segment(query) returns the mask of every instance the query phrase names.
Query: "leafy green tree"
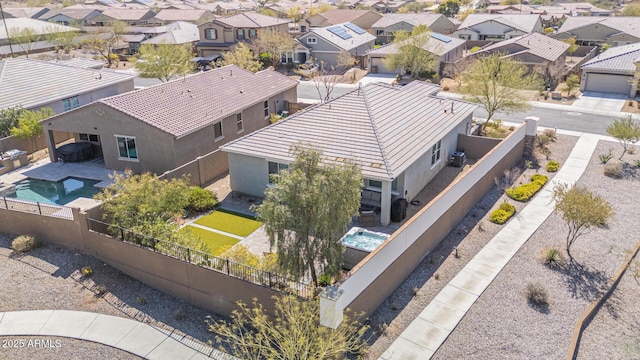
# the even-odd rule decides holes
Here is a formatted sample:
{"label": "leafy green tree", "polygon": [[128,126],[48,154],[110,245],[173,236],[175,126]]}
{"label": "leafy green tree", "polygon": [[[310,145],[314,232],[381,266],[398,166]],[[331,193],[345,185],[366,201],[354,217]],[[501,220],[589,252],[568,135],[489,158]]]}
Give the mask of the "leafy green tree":
{"label": "leafy green tree", "polygon": [[620,119],[615,119],[606,129],[607,134],[617,139],[623,147],[623,151],[619,159],[620,161],[631,146],[640,140],[640,124],[632,118],[632,114],[626,114]]}
{"label": "leafy green tree", "polygon": [[624,7],[622,11],[622,16],[636,17],[640,17],[640,3],[636,2],[631,2],[624,6]]}
{"label": "leafy green tree", "polygon": [[20,117],[26,110],[19,105],[13,107],[2,109],[0,111],[0,138],[11,136],[11,129],[17,126],[19,121]]}
{"label": "leafy green tree", "polygon": [[54,115],[52,108],[41,108],[41,110],[37,111],[26,110],[20,114],[17,126],[11,129],[11,135],[21,139],[32,139],[33,151],[37,151],[37,137],[42,134],[43,128],[39,122]]}
{"label": "leafy green tree", "polygon": [[571,97],[573,90],[577,89],[579,85],[580,79],[576,74],[572,74],[567,77],[567,78],[565,82],[565,86],[564,86],[563,90],[567,91],[567,97]]}
{"label": "leafy green tree", "polygon": [[14,27],[8,29],[8,37],[13,44],[17,44],[21,50],[26,56],[28,58],[30,53],[34,46],[35,42],[39,40],[40,36],[34,28],[30,27]]}
{"label": "leafy green tree", "polygon": [[299,5],[295,5],[295,6],[290,7],[287,13],[287,17],[293,21],[294,23],[298,23],[303,17],[302,10],[300,6]]}
{"label": "leafy green tree", "polygon": [[222,55],[223,59],[221,63],[223,66],[232,64],[240,67],[247,70],[255,73],[261,69],[261,63],[257,60],[249,47],[245,43],[241,43],[231,51],[226,52]]}
{"label": "leafy green tree", "polygon": [[480,104],[488,113],[487,121],[482,124],[480,129],[483,133],[487,125],[496,112],[512,113],[522,111],[530,107],[527,97],[521,90],[528,89],[538,89],[542,86],[539,76],[535,73],[529,71],[527,66],[511,58],[503,58],[501,54],[494,54],[476,59],[461,76],[462,85],[460,89],[466,100]]}
{"label": "leafy green tree", "polygon": [[110,68],[117,60],[117,55],[113,53],[114,48],[119,44],[120,38],[125,32],[125,30],[128,25],[122,21],[116,21],[112,23],[102,31],[93,33],[83,40],[81,44],[84,48],[94,51],[104,58]]}
{"label": "leafy green tree", "polygon": [[411,33],[404,31],[400,31],[394,32],[394,43],[397,49],[396,54],[391,54],[383,59],[384,65],[389,69],[403,69],[411,74],[411,78],[414,79],[418,77],[420,73],[433,70],[435,62],[435,56],[425,49],[430,39],[430,29],[425,25],[419,25],[414,27]]}
{"label": "leafy green tree", "polygon": [[323,274],[334,275],[341,265],[344,248],[339,240],[344,234],[353,216],[357,215],[360,204],[360,189],[362,185],[361,170],[353,163],[346,163],[339,165],[321,164],[322,153],[317,149],[296,145],[292,149],[295,159],[288,169],[275,176],[274,181],[279,185],[266,189],[263,203],[257,207],[258,219],[264,223],[272,247],[275,246],[278,256],[278,264],[282,271],[299,280],[308,273],[315,284],[318,284],[317,266]]}
{"label": "leafy green tree", "polygon": [[572,57],[575,52],[579,47],[576,43],[576,39],[577,38],[573,37],[562,41],[569,45],[567,51],[571,57],[571,61],[572,59]]}
{"label": "leafy green tree", "polygon": [[280,54],[286,52],[291,52],[295,45],[295,41],[290,34],[276,30],[262,29],[258,31],[257,36],[253,41],[253,45],[257,53],[263,54],[267,53],[271,63],[272,64],[277,66],[280,62]]}
{"label": "leafy green tree", "polygon": [[292,360],[341,359],[350,354],[361,355],[366,352],[366,343],[363,339],[369,326],[361,324],[357,319],[350,319],[347,314],[340,326],[335,330],[319,325],[320,314],[319,301],[315,299],[303,302],[291,294],[275,298],[275,313],[273,317],[269,316],[261,304],[254,300],[252,307],[240,302],[239,309],[234,311],[229,322],[217,321],[208,321],[210,331],[216,334],[216,343],[225,344],[231,349],[234,356],[244,359],[262,360],[266,359],[283,360]]}
{"label": "leafy green tree", "polygon": [[610,218],[614,215],[614,211],[608,201],[583,185],[576,185],[560,184],[555,187],[553,191],[553,198],[555,202],[555,209],[566,223],[568,227],[568,232],[566,238],[566,247],[567,253],[571,258],[570,248],[575,241],[581,236],[591,231],[595,228],[602,227],[606,225]]}
{"label": "leafy green tree", "polygon": [[53,44],[54,44],[58,58],[61,52],[68,55],[71,51],[76,43],[76,39],[80,33],[79,31],[66,31],[60,30],[58,27],[52,26],[47,31],[46,39]]}
{"label": "leafy green tree", "polygon": [[460,8],[460,2],[457,0],[446,0],[445,2],[441,3],[440,4],[437,9],[437,12],[446,16],[447,17],[453,17],[459,12]]}
{"label": "leafy green tree", "polygon": [[138,57],[133,61],[134,65],[139,72],[139,76],[143,78],[156,78],[164,82],[168,81],[177,76],[187,74],[192,72],[194,68],[192,48],[190,44],[177,45],[163,43],[156,45],[148,44],[144,44],[140,47]]}

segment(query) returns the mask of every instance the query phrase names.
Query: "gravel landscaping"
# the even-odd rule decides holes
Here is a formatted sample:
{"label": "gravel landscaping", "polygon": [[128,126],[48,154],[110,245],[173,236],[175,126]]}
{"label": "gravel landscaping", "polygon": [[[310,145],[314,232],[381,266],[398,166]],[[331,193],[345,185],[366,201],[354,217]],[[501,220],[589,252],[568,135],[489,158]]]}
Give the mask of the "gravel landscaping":
{"label": "gravel landscaping", "polygon": [[[27,359],[50,360],[57,360],[61,359],[70,360],[103,359],[116,360],[133,360],[142,358],[127,352],[123,351],[101,344],[69,338],[59,337],[25,336],[13,336],[9,337],[0,337],[0,359]],[[23,346],[15,345],[20,343],[22,341]],[[34,345],[38,342],[45,345]]]}
{"label": "gravel landscaping", "polygon": [[[11,249],[11,241],[14,236],[0,233],[0,282],[3,286],[0,296],[0,311],[41,310],[72,310],[92,312],[135,319],[159,327],[171,330],[186,337],[184,342],[197,349],[207,349],[206,343],[214,337],[207,331],[206,316],[214,314],[193,306],[145,285],[92,257],[77,251],[51,244],[45,244],[24,255],[14,256]],[[0,358],[23,359],[44,358],[49,355],[53,358],[88,359],[92,358],[119,359],[138,358],[133,355],[99,344],[70,339],[62,339],[62,347],[54,349],[0,349]],[[80,269],[89,265],[94,273],[87,279],[80,274]],[[75,348],[80,344],[72,355],[65,348]]]}
{"label": "gravel landscaping", "polygon": [[[397,337],[424,309],[438,293],[492,238],[503,226],[489,222],[490,212],[497,208],[502,202],[498,189],[494,187],[466,216],[448,235],[418,266],[378,309],[370,318],[371,327],[369,359],[377,359]],[[558,135],[558,140],[548,146],[551,152],[550,159],[557,161],[562,165],[579,138],[572,136]],[[527,183],[531,175],[537,172],[533,169],[527,169],[515,184]],[[544,171],[547,160],[541,160],[538,173],[548,175],[551,182],[554,174]],[[516,208],[519,212],[526,204],[510,201]],[[459,256],[454,256],[456,248]]]}

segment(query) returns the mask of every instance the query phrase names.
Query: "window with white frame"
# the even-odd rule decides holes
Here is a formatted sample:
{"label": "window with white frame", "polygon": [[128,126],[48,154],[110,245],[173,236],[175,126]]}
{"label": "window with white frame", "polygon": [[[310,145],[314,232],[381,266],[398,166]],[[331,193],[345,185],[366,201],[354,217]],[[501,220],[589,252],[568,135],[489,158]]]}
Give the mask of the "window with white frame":
{"label": "window with white frame", "polygon": [[435,144],[433,146],[431,152],[431,165],[433,166],[437,164],[441,159],[441,140],[440,140]]}
{"label": "window with white frame", "polygon": [[206,29],[205,30],[205,39],[210,40],[217,40],[217,30],[213,28],[208,28]]}
{"label": "window with white frame", "polygon": [[79,100],[78,96],[75,96],[70,98],[64,99],[62,100],[64,109],[65,112],[79,107]]}
{"label": "window with white frame", "polygon": [[237,29],[237,39],[240,40],[244,40],[245,38],[244,33],[244,29]]}
{"label": "window with white frame", "polygon": [[243,122],[242,113],[238,113],[236,116],[237,130],[238,132],[242,132],[243,130]]}
{"label": "window with white frame", "polygon": [[284,170],[288,169],[288,164],[284,164],[275,162],[268,161],[268,165],[269,183],[275,183],[275,179],[274,179],[273,175],[277,175]]}
{"label": "window with white frame", "polygon": [[257,34],[256,29],[249,29],[249,38],[251,38],[252,39],[257,37]]}
{"label": "window with white frame", "polygon": [[220,122],[214,124],[214,140],[216,140],[216,141],[223,137],[223,134],[222,123]]}
{"label": "window with white frame", "polygon": [[307,40],[307,44],[317,44],[317,38],[315,37],[308,37]]}
{"label": "window with white frame", "polygon": [[138,159],[136,144],[135,137],[125,136],[116,135],[117,144],[119,153],[119,159],[123,159],[136,160]]}
{"label": "window with white frame", "polygon": [[269,104],[268,100],[265,100],[264,103],[264,114],[265,118],[270,116],[269,105]]}
{"label": "window with white frame", "polygon": [[[382,188],[382,183],[381,181],[365,179],[365,187],[369,189],[377,190],[381,190]],[[393,192],[397,192],[397,178],[392,181],[391,186],[391,191]]]}

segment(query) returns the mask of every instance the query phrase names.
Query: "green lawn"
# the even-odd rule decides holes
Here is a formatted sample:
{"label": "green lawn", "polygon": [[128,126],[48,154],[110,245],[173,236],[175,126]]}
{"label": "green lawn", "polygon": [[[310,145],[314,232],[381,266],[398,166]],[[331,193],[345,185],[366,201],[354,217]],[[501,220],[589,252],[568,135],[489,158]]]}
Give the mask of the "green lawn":
{"label": "green lawn", "polygon": [[199,236],[201,241],[207,244],[209,248],[209,253],[212,255],[217,256],[221,254],[225,250],[239,242],[239,240],[234,238],[192,226],[187,226],[193,235]]}
{"label": "green lawn", "polygon": [[249,235],[262,226],[262,223],[245,217],[217,210],[199,219],[194,223],[215,229],[240,236],[245,237]]}

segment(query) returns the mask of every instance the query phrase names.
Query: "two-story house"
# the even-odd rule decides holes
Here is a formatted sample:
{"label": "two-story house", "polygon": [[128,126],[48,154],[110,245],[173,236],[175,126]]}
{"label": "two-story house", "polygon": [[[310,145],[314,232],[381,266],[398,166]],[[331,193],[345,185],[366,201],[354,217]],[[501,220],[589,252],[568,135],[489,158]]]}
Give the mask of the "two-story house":
{"label": "two-story house", "polygon": [[346,52],[360,61],[364,61],[364,55],[370,50],[374,48],[375,36],[369,33],[356,25],[347,22],[346,23],[320,28],[313,28],[297,40],[309,49],[311,56],[317,64],[323,63],[326,66],[337,66],[339,57],[341,53]]}
{"label": "two-story house", "polygon": [[500,41],[532,33],[542,33],[543,29],[540,15],[535,14],[531,15],[515,15],[493,14],[469,14],[458,28],[452,35],[465,40],[496,41]]}

